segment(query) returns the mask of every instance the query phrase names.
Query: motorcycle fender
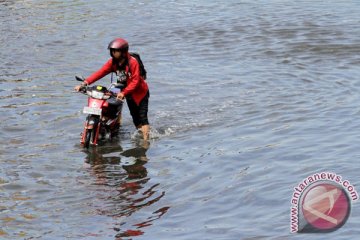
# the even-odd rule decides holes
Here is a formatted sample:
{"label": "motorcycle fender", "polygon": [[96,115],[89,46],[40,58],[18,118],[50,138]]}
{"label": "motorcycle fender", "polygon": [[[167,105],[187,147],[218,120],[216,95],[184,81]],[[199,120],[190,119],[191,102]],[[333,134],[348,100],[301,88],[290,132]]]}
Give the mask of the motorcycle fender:
{"label": "motorcycle fender", "polygon": [[86,121],[84,127],[86,129],[93,129],[94,125],[94,121],[92,120],[88,121]]}
{"label": "motorcycle fender", "polygon": [[91,125],[88,125],[87,120],[84,125],[84,129],[81,135],[81,138],[80,143],[83,144],[84,144],[86,136],[86,133],[88,129],[93,129],[89,126]]}

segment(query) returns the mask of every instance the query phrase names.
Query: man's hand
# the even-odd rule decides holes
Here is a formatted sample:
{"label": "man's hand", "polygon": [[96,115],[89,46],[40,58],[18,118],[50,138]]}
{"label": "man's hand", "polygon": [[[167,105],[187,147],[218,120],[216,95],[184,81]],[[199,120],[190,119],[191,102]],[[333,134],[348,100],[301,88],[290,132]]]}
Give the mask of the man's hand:
{"label": "man's hand", "polygon": [[84,82],[82,84],[74,87],[74,90],[78,92],[79,92],[82,87],[87,86],[88,85]]}
{"label": "man's hand", "polygon": [[75,86],[74,89],[75,91],[79,92],[79,91],[82,86],[83,85],[77,85],[79,86]]}
{"label": "man's hand", "polygon": [[117,95],[117,99],[119,100],[123,100],[125,96],[124,95],[122,92],[119,92]]}

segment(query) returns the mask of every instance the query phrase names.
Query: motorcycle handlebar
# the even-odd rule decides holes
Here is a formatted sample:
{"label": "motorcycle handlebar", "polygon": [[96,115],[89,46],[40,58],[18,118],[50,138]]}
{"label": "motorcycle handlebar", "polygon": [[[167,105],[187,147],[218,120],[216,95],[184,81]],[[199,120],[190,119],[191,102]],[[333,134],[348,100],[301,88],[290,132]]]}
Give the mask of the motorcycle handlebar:
{"label": "motorcycle handlebar", "polygon": [[[80,86],[79,92],[83,94],[87,95],[87,90],[92,87],[86,86],[82,86],[81,88]],[[105,95],[109,95],[116,98],[117,96],[117,94],[113,92],[109,91],[108,90],[105,94]]]}
{"label": "motorcycle handlebar", "polygon": [[[112,84],[114,87],[122,89],[126,87],[125,86],[123,83],[116,83],[118,84],[113,83]],[[89,86],[81,86],[79,90],[79,92],[84,93],[82,94],[86,94],[88,87]],[[76,75],[75,78],[78,81],[84,82],[85,81],[85,77]],[[117,97],[117,94],[113,92],[109,91],[107,92],[110,93],[111,96],[116,97]]]}
{"label": "motorcycle handlebar", "polygon": [[86,93],[87,89],[87,86],[81,86],[79,90],[79,92]]}

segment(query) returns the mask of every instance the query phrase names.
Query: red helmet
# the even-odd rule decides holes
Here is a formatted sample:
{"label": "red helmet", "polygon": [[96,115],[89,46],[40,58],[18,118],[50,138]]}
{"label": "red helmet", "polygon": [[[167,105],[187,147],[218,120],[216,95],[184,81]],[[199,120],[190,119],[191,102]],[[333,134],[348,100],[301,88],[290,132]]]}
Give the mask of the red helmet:
{"label": "red helmet", "polygon": [[123,52],[127,52],[129,48],[128,42],[124,39],[120,38],[117,38],[113,40],[109,43],[108,48],[109,49],[115,49],[119,50]]}

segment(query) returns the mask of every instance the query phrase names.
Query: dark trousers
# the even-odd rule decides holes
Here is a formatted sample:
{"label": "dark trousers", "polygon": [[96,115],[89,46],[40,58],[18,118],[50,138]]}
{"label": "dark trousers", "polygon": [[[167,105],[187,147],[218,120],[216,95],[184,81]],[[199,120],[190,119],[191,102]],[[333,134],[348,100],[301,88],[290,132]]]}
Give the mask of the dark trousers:
{"label": "dark trousers", "polygon": [[130,97],[127,97],[127,103],[131,116],[132,116],[134,125],[137,127],[141,125],[149,125],[147,113],[148,113],[148,107],[150,94],[149,91],[148,92],[144,98],[140,101],[139,105],[136,104],[134,100]]}

